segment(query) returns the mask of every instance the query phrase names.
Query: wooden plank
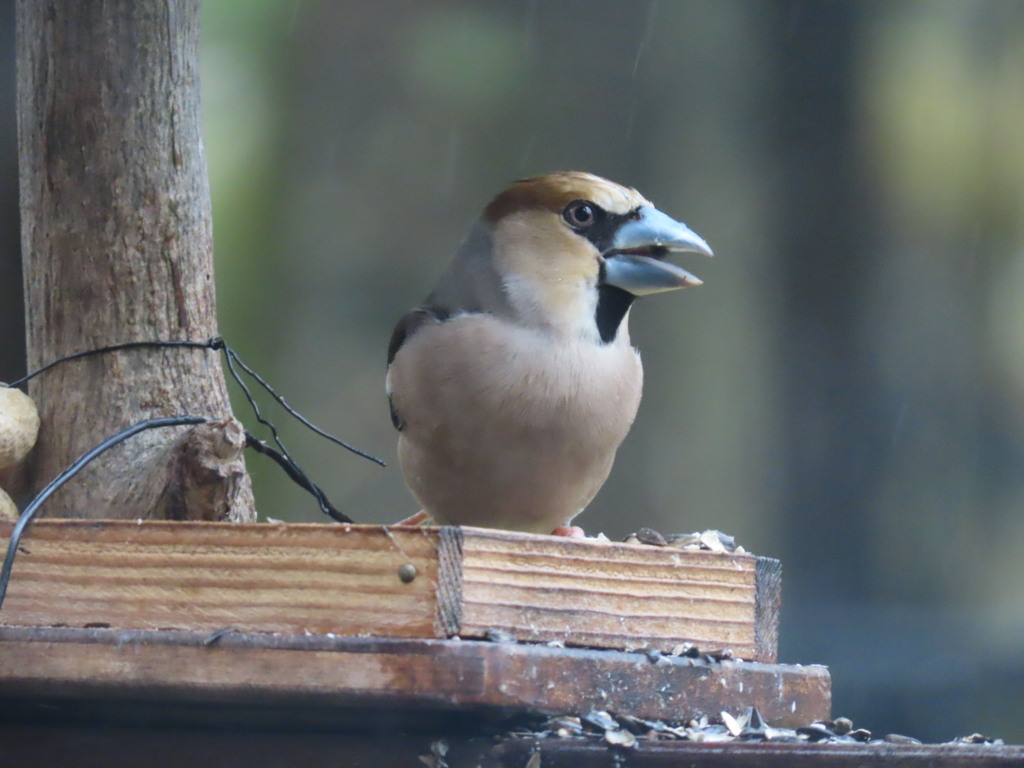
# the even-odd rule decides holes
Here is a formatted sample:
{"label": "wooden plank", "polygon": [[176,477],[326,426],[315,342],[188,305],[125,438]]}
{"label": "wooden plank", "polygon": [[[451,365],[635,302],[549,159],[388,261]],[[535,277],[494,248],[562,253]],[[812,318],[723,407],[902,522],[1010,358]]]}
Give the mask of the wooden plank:
{"label": "wooden plank", "polygon": [[[15,562],[9,592],[0,614],[0,624],[11,626],[107,626],[119,628],[213,630],[227,626],[246,631],[334,633],[352,635],[378,634],[403,637],[435,636],[436,529],[408,529],[392,532],[377,526],[319,525],[245,525],[152,521],[144,522],[60,520],[34,523]],[[407,584],[400,579],[397,571],[407,563],[415,567],[418,576]],[[5,547],[11,525],[0,527]]]}
{"label": "wooden plank", "polygon": [[[758,558],[751,556],[513,533],[480,529],[466,529],[463,551],[461,635],[480,636],[489,629],[500,629],[525,642],[557,640],[572,644],[612,648],[653,648],[667,652],[684,640],[706,649],[730,648],[739,657],[774,662],[777,644],[778,582],[761,581],[763,610],[759,611],[757,586]],[[757,626],[759,619],[762,624],[760,641]]]}
{"label": "wooden plank", "polygon": [[70,629],[0,628],[0,700],[19,712],[59,712],[63,723],[104,715],[111,719],[251,726],[262,721],[311,727],[365,727],[375,708],[404,729],[419,729],[539,714],[584,713],[594,709],[609,709],[646,718],[684,720],[695,715],[756,706],[770,723],[795,726],[830,715],[830,681],[826,668],[666,657],[654,662],[646,654],[476,641],[354,638],[230,633],[215,639],[200,633]]}
{"label": "wooden plank", "polygon": [[[238,525],[213,523],[46,520],[33,524],[16,560],[9,593],[0,614],[0,626],[59,626],[210,631],[227,626],[243,631],[402,637],[487,637],[497,631],[521,640],[618,649],[652,648],[667,652],[687,640],[706,650],[730,649],[738,657],[767,662],[776,661],[779,585],[778,562],[752,556],[574,539],[473,528],[420,528],[322,524],[274,524]],[[0,545],[10,536],[11,524],[0,524]],[[398,571],[412,567],[416,577],[404,582]]]}

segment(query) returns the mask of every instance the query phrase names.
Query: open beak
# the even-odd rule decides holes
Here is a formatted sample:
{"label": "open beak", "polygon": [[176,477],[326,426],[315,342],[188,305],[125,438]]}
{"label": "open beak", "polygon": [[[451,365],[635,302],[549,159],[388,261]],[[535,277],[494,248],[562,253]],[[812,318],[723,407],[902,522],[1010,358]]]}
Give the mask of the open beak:
{"label": "open beak", "polygon": [[639,209],[639,218],[629,220],[619,228],[612,243],[612,248],[604,254],[604,282],[638,296],[690,287],[703,284],[700,279],[664,259],[671,253],[692,252],[713,256],[712,250],[704,240],[685,225],[652,207],[644,206]]}

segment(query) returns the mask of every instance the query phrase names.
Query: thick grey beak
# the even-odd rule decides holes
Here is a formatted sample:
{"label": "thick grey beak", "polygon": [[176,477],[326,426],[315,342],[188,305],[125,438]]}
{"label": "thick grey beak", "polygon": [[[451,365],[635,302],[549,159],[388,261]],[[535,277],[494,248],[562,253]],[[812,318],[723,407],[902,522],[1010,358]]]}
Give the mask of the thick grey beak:
{"label": "thick grey beak", "polygon": [[649,205],[639,209],[640,217],[621,226],[615,236],[611,249],[605,255],[605,282],[638,296],[678,289],[703,284],[700,279],[675,265],[663,260],[664,256],[678,252],[693,252],[712,256],[712,250],[704,240],[685,225]]}

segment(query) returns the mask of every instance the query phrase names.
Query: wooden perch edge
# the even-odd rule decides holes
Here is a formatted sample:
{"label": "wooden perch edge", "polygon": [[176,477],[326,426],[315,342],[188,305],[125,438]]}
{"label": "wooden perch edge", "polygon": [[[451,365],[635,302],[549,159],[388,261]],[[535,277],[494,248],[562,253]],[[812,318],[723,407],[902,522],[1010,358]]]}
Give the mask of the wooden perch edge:
{"label": "wooden perch edge", "polygon": [[74,722],[99,717],[136,721],[143,714],[154,721],[217,725],[374,728],[382,716],[391,724],[419,731],[458,723],[461,727],[528,715],[549,715],[607,709],[646,718],[681,720],[701,714],[717,715],[721,709],[737,712],[754,703],[769,722],[794,727],[829,716],[830,678],[824,666],[797,667],[734,661],[708,662],[672,657],[656,663],[644,654],[477,641],[423,640],[281,635],[227,634],[215,638],[197,633],[0,627],[0,713],[6,701],[20,700],[23,715],[27,701],[57,707],[62,716]]}

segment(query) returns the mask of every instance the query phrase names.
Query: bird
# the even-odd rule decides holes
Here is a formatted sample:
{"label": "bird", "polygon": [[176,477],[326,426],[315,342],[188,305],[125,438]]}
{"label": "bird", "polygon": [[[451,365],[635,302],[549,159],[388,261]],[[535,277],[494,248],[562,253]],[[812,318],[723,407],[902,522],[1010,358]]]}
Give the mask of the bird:
{"label": "bird", "polygon": [[495,196],[485,208],[423,304],[407,312],[397,323],[389,343],[385,388],[398,438],[398,457],[404,480],[423,510],[404,522],[429,522],[571,536],[583,536],[582,529],[570,523],[592,500],[608,478],[618,448],[633,424],[641,398],[643,372],[640,357],[629,338],[628,319],[633,301],[638,297],[700,285],[702,281],[665,258],[684,251],[712,256],[711,247],[691,229],[658,209],[636,190],[586,172],[568,171],[522,179]]}

